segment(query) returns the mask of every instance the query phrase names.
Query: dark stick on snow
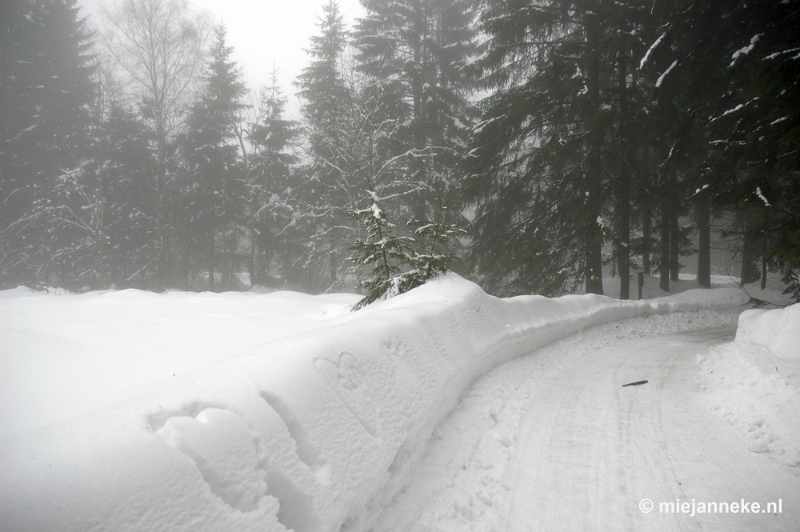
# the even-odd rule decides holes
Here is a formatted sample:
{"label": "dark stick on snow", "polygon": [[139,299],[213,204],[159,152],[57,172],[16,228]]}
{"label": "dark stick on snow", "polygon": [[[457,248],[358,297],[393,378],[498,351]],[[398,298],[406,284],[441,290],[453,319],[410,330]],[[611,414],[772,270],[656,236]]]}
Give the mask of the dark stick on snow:
{"label": "dark stick on snow", "polygon": [[622,385],[624,387],[631,386],[635,386],[644,384],[648,382],[647,380],[639,380],[641,381],[637,381]]}

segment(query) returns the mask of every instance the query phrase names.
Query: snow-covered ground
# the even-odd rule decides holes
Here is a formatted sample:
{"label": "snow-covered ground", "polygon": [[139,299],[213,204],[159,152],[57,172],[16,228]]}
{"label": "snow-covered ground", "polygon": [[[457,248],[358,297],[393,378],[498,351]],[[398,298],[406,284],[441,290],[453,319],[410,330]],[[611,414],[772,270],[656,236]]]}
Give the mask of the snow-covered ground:
{"label": "snow-covered ground", "polygon": [[[473,385],[446,420],[436,428],[424,458],[413,470],[406,488],[379,517],[374,530],[385,532],[449,531],[618,530],[795,530],[800,517],[800,479],[797,466],[800,448],[800,394],[781,378],[762,374],[744,359],[735,337],[736,312],[707,311],[635,318],[594,327],[494,368]],[[759,503],[759,511],[743,513],[660,512],[660,503],[729,502],[743,501]],[[765,503],[781,501],[781,515],[760,513]],[[655,504],[651,512],[641,512],[639,504],[647,499]],[[644,385],[626,388],[620,385],[647,379]]]}
{"label": "snow-covered ground", "polygon": [[313,296],[292,292],[264,294],[230,292],[221,294],[178,292],[159,294],[136,290],[108,291],[72,295],[56,290],[38,293],[23,287],[0,292],[0,380],[0,440],[41,427],[65,421],[143,394],[149,387],[164,389],[184,375],[275,339],[325,326],[333,318],[350,316],[349,310],[360,297],[352,294]]}
{"label": "snow-covered ground", "polygon": [[[688,273],[680,273],[678,281],[669,281],[669,291],[662,290],[659,285],[660,277],[656,275],[644,275],[643,280],[642,299],[650,299],[669,296],[689,290],[701,288],[697,280],[696,275]],[[743,291],[747,297],[761,300],[774,306],[785,306],[792,303],[791,298],[782,293],[783,287],[779,278],[774,276],[769,278],[765,289],[760,289],[760,282],[749,284],[744,287]],[[728,275],[711,275],[711,288],[739,287],[741,279]],[[620,281],[618,277],[604,277],[603,282],[604,295],[614,298],[618,298],[620,293]],[[631,275],[630,295],[632,299],[638,299],[638,280],[636,275]]]}
{"label": "snow-covered ground", "polygon": [[[776,343],[768,328],[777,321],[800,324],[792,309],[754,313],[734,343],[732,327],[712,336],[681,337],[673,350],[661,334],[733,325],[747,298],[739,289],[696,290],[660,299],[622,302],[599,296],[493,298],[457,275],[449,275],[402,296],[350,314],[355,295],[307,296],[299,294],[150,294],[131,290],[77,295],[40,294],[21,289],[0,293],[0,394],[0,527],[4,530],[368,530],[525,530],[533,517],[552,530],[565,515],[604,530],[605,516],[618,517],[632,529],[647,525],[669,529],[676,521],[643,520],[634,496],[726,496],[737,490],[713,491],[726,481],[700,483],[679,492],[667,490],[669,478],[697,481],[671,465],[669,458],[688,450],[703,451],[710,418],[729,431],[714,440],[780,467],[745,470],[777,488],[786,488],[781,524],[798,517],[796,428],[800,410],[792,368],[797,358],[780,346],[800,344],[794,336]],[[681,438],[664,433],[683,417],[664,414],[661,425],[651,423],[654,412],[665,413],[672,405],[697,418],[679,429],[695,438],[663,449]],[[738,386],[750,386],[759,414],[737,406]],[[759,359],[788,360],[776,377],[751,364]],[[543,501],[555,502],[559,486],[568,497],[551,513],[541,513]],[[723,458],[747,461],[730,451],[702,470],[711,474]],[[623,380],[651,379],[642,387],[620,388]],[[488,411],[497,428],[469,415]],[[635,457],[625,455],[631,442],[641,442]],[[592,408],[602,405],[604,418],[593,419]],[[646,427],[646,439],[636,439],[636,429]],[[573,473],[576,485],[558,478]],[[610,514],[595,509],[610,503]],[[539,496],[537,504],[520,503]]]}

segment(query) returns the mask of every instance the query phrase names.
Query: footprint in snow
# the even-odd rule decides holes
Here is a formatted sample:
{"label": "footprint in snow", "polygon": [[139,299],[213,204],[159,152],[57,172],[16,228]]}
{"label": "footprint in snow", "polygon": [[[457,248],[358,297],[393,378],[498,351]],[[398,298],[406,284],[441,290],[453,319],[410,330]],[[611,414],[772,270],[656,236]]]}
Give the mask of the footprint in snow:
{"label": "footprint in snow", "polygon": [[374,407],[374,397],[369,384],[356,358],[348,352],[342,352],[336,361],[325,358],[315,358],[314,365],[357,420],[371,436],[377,437],[378,431],[378,422]]}

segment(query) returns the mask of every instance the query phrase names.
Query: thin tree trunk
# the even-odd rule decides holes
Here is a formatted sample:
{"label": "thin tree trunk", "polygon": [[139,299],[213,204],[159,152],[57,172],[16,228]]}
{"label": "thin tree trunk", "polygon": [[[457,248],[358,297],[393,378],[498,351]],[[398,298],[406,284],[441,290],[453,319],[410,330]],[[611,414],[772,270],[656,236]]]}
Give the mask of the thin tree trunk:
{"label": "thin tree trunk", "polygon": [[753,283],[759,280],[759,270],[757,265],[757,261],[762,252],[758,244],[759,235],[756,232],[757,220],[758,214],[748,210],[745,214],[745,225],[743,242],[742,247],[742,262],[740,278],[740,283],[743,285]]}
{"label": "thin tree trunk", "polygon": [[[424,38],[426,21],[423,13],[417,11],[413,19],[413,30],[411,34],[413,57],[412,73],[411,77],[414,126],[413,131],[413,141],[415,150],[423,150],[426,146],[426,139],[423,108],[423,92],[422,71],[423,55],[422,42]],[[416,218],[421,221],[427,219],[427,210],[426,199],[422,193],[418,191],[413,199],[412,209]],[[428,178],[423,157],[412,157],[412,164],[415,180],[422,182],[427,182]]]}
{"label": "thin tree trunk", "polygon": [[659,285],[662,290],[669,292],[670,236],[670,219],[669,198],[668,193],[662,199],[661,205],[660,222],[661,239],[660,252],[660,263],[659,268],[660,280]]}
{"label": "thin tree trunk", "polygon": [[601,214],[602,190],[600,153],[602,138],[598,116],[599,112],[599,91],[600,87],[599,72],[598,27],[597,16],[593,13],[586,16],[587,50],[587,80],[588,94],[591,102],[590,115],[588,122],[590,129],[586,176],[586,191],[589,195],[586,199],[586,233],[585,249],[586,261],[585,280],[587,293],[603,294],[602,275],[602,245],[603,237],[601,228],[598,220]]}
{"label": "thin tree trunk", "polygon": [[332,247],[330,251],[329,258],[330,285],[332,286],[336,283],[337,277],[337,273],[336,254],[335,249]]}
{"label": "thin tree trunk", "polygon": [[700,286],[707,288],[711,287],[710,277],[711,273],[710,244],[710,211],[708,201],[704,198],[700,198],[696,204],[695,211],[697,222],[699,242],[697,279]]}
{"label": "thin tree trunk", "polygon": [[213,292],[215,287],[215,245],[215,239],[214,230],[209,233],[210,240],[209,238],[209,283],[208,281],[209,291]]}
{"label": "thin tree trunk", "polygon": [[671,174],[669,189],[669,213],[670,233],[669,268],[671,281],[676,282],[679,280],[679,271],[680,267],[679,260],[680,256],[679,247],[679,226],[678,211],[677,188],[677,180],[674,173]]}
{"label": "thin tree trunk", "polygon": [[619,124],[622,147],[620,151],[621,163],[617,184],[617,200],[616,204],[618,245],[616,251],[618,273],[620,277],[620,299],[630,299],[630,179],[628,163],[629,145],[627,134],[627,115],[628,111],[627,98],[627,82],[626,45],[623,31],[619,53],[618,78],[620,114]]}
{"label": "thin tree trunk", "polygon": [[766,285],[768,270],[768,236],[766,230],[769,220],[768,221],[769,213],[764,210],[763,217],[763,224],[761,233],[762,245],[761,270],[761,282],[760,287],[762,290],[766,289]]}
{"label": "thin tree trunk", "polygon": [[643,234],[642,241],[642,268],[644,273],[649,276],[651,273],[651,250],[652,246],[651,227],[652,221],[651,217],[652,213],[649,207],[643,204],[642,209],[642,230]]}
{"label": "thin tree trunk", "polygon": [[250,249],[248,255],[248,270],[250,277],[250,286],[252,287],[258,283],[258,274],[256,270],[256,246],[255,239],[253,235],[253,230],[250,233]]}

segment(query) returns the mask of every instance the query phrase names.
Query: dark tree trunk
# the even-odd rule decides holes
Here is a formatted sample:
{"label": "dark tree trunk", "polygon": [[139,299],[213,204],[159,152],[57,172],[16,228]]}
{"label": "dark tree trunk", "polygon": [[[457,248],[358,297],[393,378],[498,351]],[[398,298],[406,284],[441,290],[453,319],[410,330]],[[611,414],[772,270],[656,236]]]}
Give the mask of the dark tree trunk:
{"label": "dark tree trunk", "polygon": [[660,279],[659,287],[663,290],[669,292],[670,236],[670,217],[669,198],[666,194],[662,200],[660,226],[661,237],[660,254],[660,263],[659,267]]}
{"label": "dark tree trunk", "polygon": [[677,194],[677,180],[674,173],[671,176],[669,188],[669,213],[670,233],[669,268],[671,281],[676,282],[679,280],[679,272],[680,266],[679,262],[680,256],[679,246],[680,242],[679,235],[678,203]]}
{"label": "dark tree trunk", "polygon": [[332,248],[330,251],[330,260],[329,264],[330,282],[331,287],[336,283],[337,279],[337,273],[336,256],[335,249]]}
{"label": "dark tree trunk", "polygon": [[248,258],[248,269],[250,277],[250,285],[251,287],[259,283],[258,274],[256,268],[256,245],[254,241],[254,238],[251,233],[250,252]]}
{"label": "dark tree trunk", "polygon": [[621,143],[620,157],[621,161],[620,170],[617,182],[617,200],[616,205],[618,246],[616,250],[617,260],[617,267],[620,278],[620,299],[630,299],[630,178],[628,162],[630,150],[627,135],[627,115],[628,111],[626,82],[627,84],[626,45],[623,31],[619,51],[618,78],[620,115],[619,128]]}
{"label": "dark tree trunk", "polygon": [[768,244],[768,235],[766,229],[769,225],[769,213],[764,210],[763,217],[763,222],[761,234],[762,245],[761,268],[761,282],[760,287],[762,290],[766,289],[766,285],[768,270],[768,259],[769,261],[768,252],[769,249]]}
{"label": "dark tree trunk", "polygon": [[697,279],[700,286],[707,288],[711,287],[710,277],[711,273],[710,242],[710,211],[708,201],[704,198],[700,198],[695,208],[695,213],[697,221],[699,245]]}
{"label": "dark tree trunk", "polygon": [[593,13],[586,16],[587,50],[588,61],[587,68],[587,81],[588,93],[591,103],[589,121],[589,140],[586,175],[586,191],[589,195],[586,199],[586,233],[585,249],[586,263],[585,280],[587,293],[603,294],[602,277],[602,244],[603,236],[598,220],[601,214],[602,198],[601,167],[600,155],[602,139],[602,133],[599,122],[600,87],[599,72],[598,25],[597,16]]}
{"label": "dark tree trunk", "polygon": [[642,267],[644,274],[649,275],[651,274],[651,251],[652,247],[651,226],[652,222],[651,217],[651,212],[648,206],[642,205],[642,231],[643,235],[642,240]]}
{"label": "dark tree trunk", "polygon": [[759,235],[756,228],[758,219],[758,213],[751,211],[745,212],[745,222],[744,235],[742,247],[742,262],[740,280],[742,285],[753,283],[759,280],[759,269],[757,265],[757,261],[761,254],[761,248],[759,241]]}
{"label": "dark tree trunk", "polygon": [[215,287],[215,236],[213,230],[209,234],[209,255],[208,259],[209,263],[209,282],[208,280],[209,291],[214,291]]}
{"label": "dark tree trunk", "polygon": [[[426,24],[424,13],[417,11],[414,15],[411,23],[413,27],[410,36],[413,53],[413,65],[410,65],[411,70],[411,84],[413,107],[413,147],[417,150],[424,150],[426,143],[425,118],[423,109],[424,89],[422,74],[423,54],[422,43],[426,36]],[[420,192],[415,194],[412,207],[414,216],[421,221],[427,219],[427,203],[424,194]],[[412,164],[414,178],[418,181],[427,183],[428,177],[423,157],[412,157]],[[419,5],[420,11],[423,5]]]}

